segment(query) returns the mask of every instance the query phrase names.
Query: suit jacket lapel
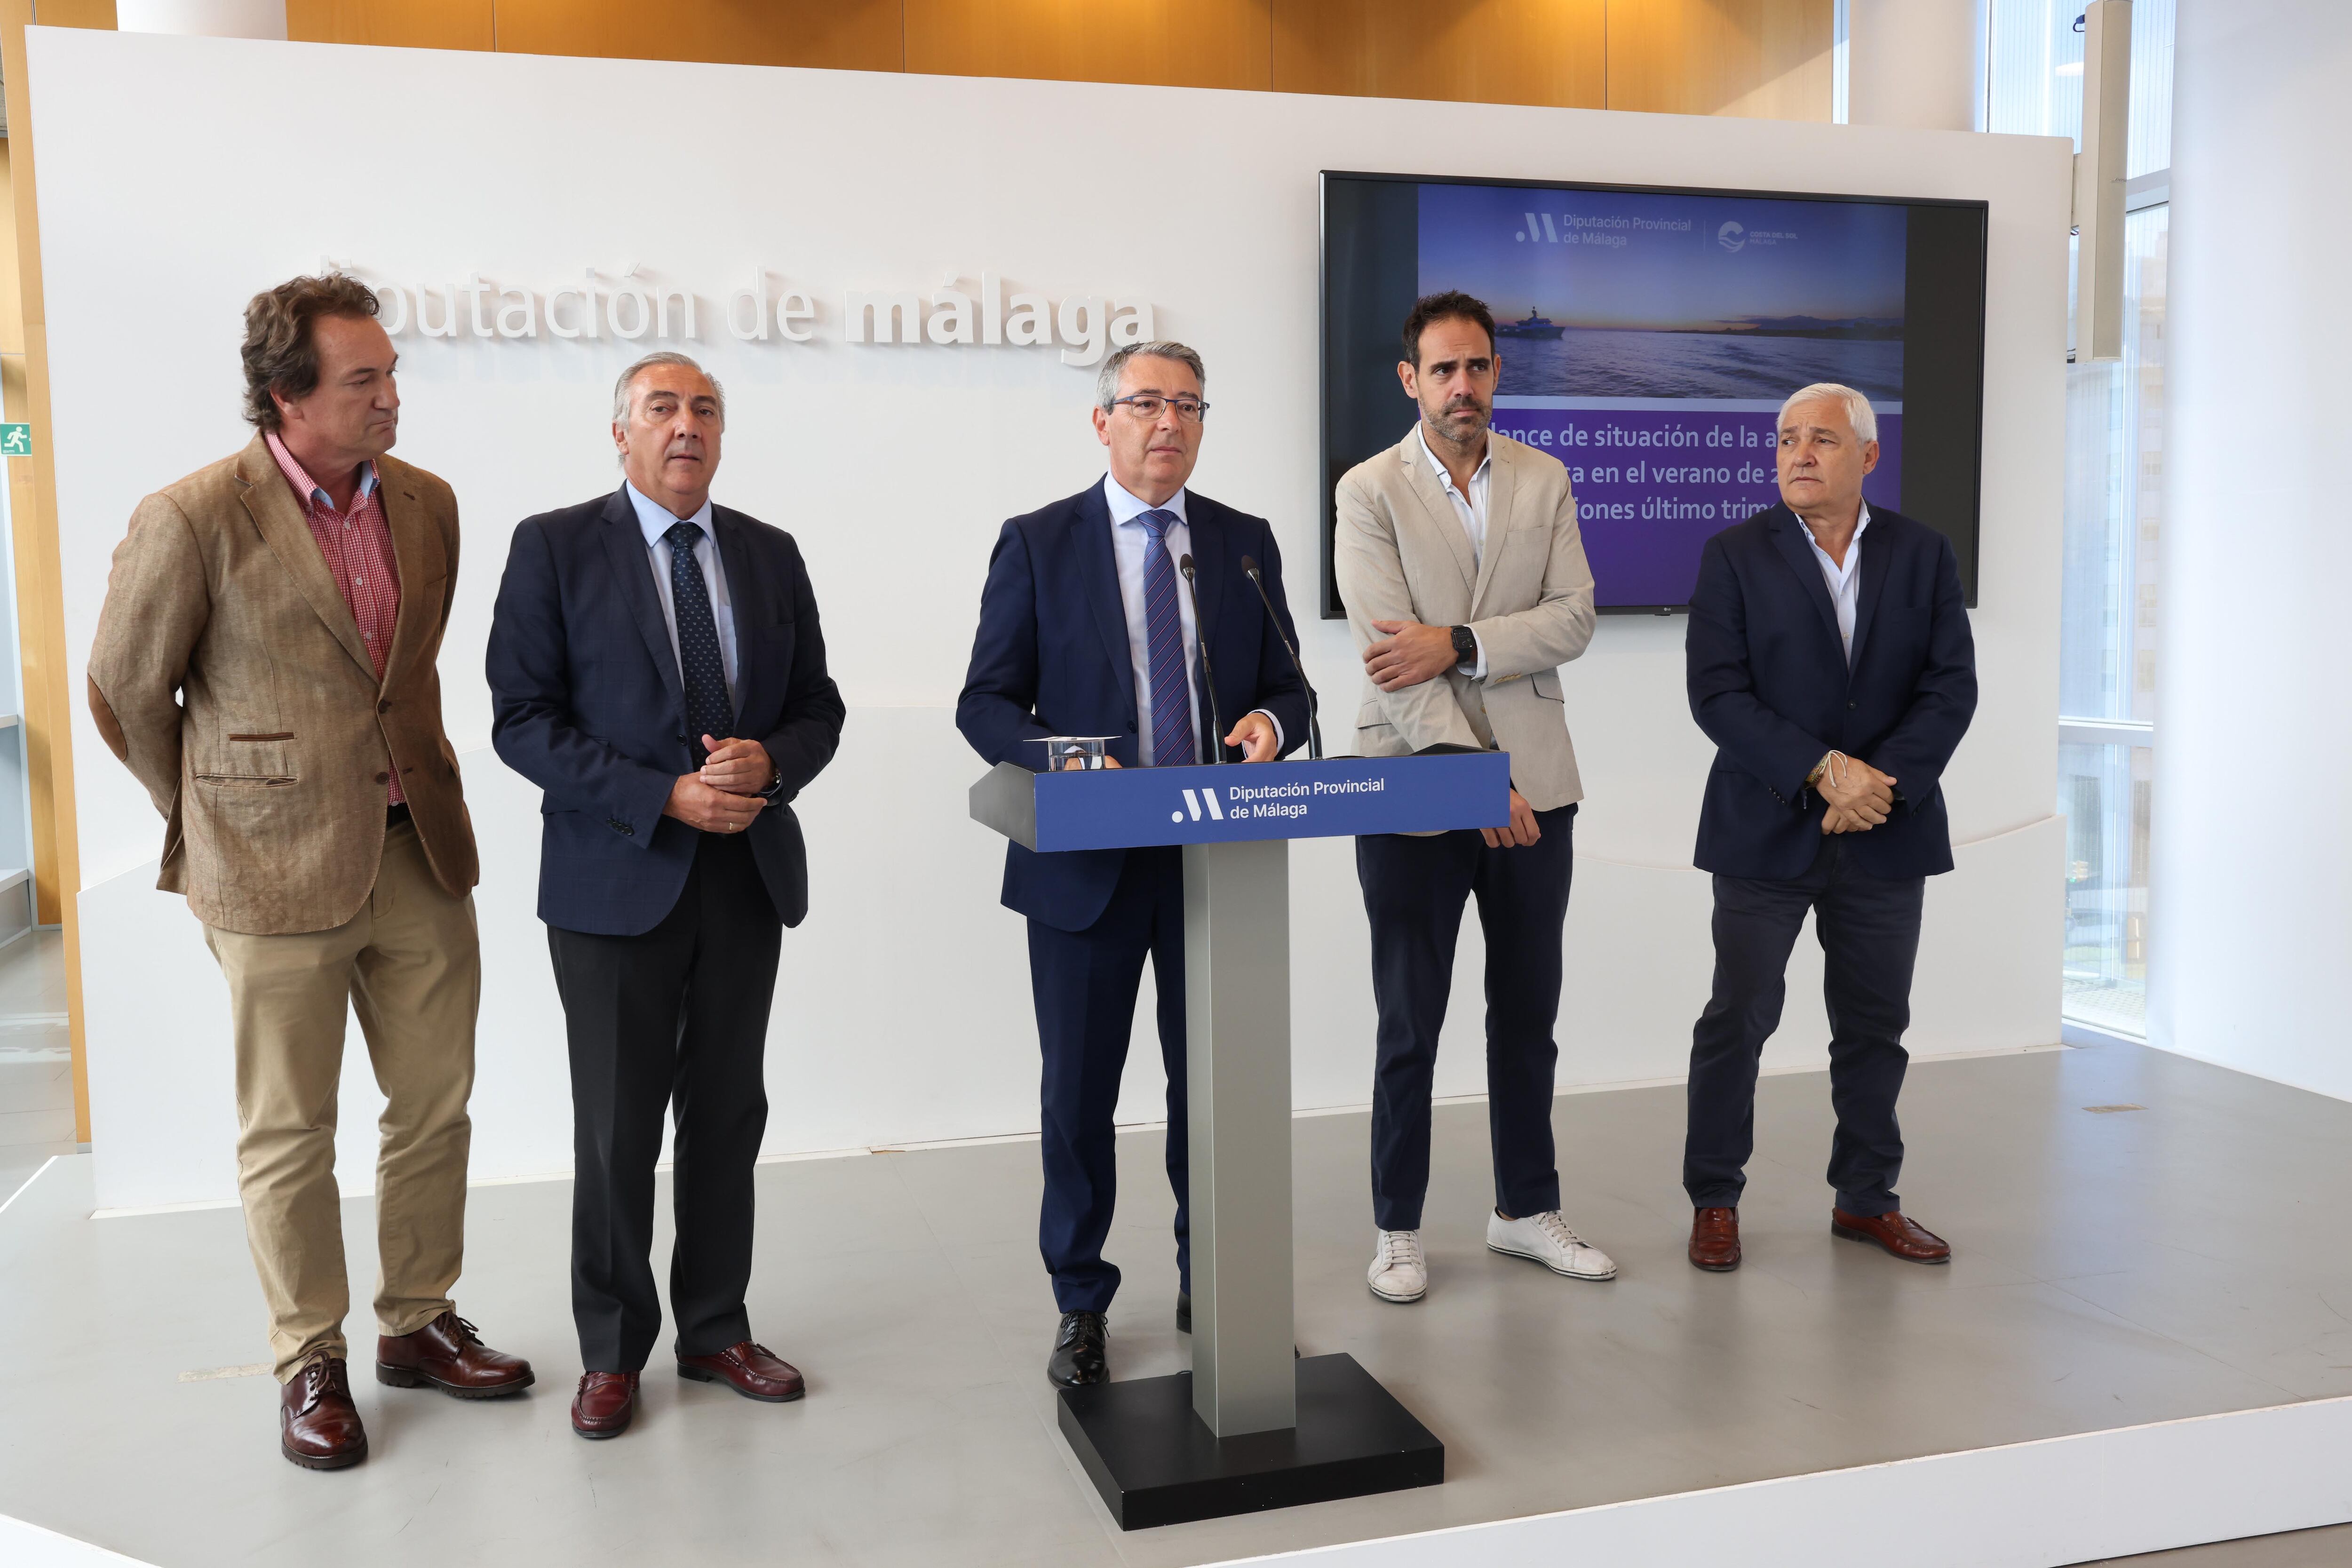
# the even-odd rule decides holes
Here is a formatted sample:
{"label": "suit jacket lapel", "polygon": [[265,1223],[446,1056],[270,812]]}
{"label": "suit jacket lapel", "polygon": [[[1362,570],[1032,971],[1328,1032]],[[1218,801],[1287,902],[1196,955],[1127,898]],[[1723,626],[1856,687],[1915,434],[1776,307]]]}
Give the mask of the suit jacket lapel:
{"label": "suit jacket lapel", "polygon": [[714,507],[713,515],[717,548],[730,601],[736,651],[735,710],[740,731],[741,716],[752,712],[757,675],[770,667],[758,644],[764,637],[765,625],[755,608],[761,601],[755,591],[754,570],[744,526],[733,513]]}
{"label": "suit jacket lapel", "polygon": [[[394,550],[400,589],[400,601],[392,647],[385,662],[384,684],[390,685],[437,628],[440,605],[423,597],[427,587],[446,578],[446,563],[429,534],[429,522],[405,475],[388,470],[385,462],[378,462],[379,493]],[[442,569],[436,576],[429,570],[436,562]]]}
{"label": "suit jacket lapel", "polygon": [[1478,570],[1470,609],[1474,618],[1495,573],[1504,540],[1511,525],[1511,506],[1514,490],[1514,468],[1500,437],[1489,436],[1488,488],[1484,548],[1477,555]]}
{"label": "suit jacket lapel", "polygon": [[681,676],[652,577],[647,550],[635,511],[625,489],[616,489],[603,511],[604,540],[619,594],[644,641],[667,690],[683,713],[684,697]]}
{"label": "suit jacket lapel", "polygon": [[1861,552],[1854,627],[1849,668],[1858,668],[1876,604],[1889,571],[1893,545],[1883,527],[1877,536],[1864,530],[1852,546]]}
{"label": "suit jacket lapel", "polygon": [[1838,626],[1835,608],[1801,519],[1784,506],[1775,509],[1769,528],[1800,583],[1801,589],[1812,603],[1830,638],[1843,663],[1845,658],[1843,639]]}
{"label": "suit jacket lapel", "polygon": [[349,606],[336,584],[319,543],[310,531],[303,510],[262,437],[257,437],[240,458],[238,474],[246,488],[243,499],[264,540],[291,576],[300,594],[345,650],[373,680],[376,671]]}
{"label": "suit jacket lapel", "polygon": [[1072,526],[1072,544],[1085,589],[1108,660],[1116,674],[1115,687],[1124,694],[1127,721],[1131,728],[1139,724],[1139,710],[1134,688],[1133,667],[1111,533],[1112,522],[1101,483],[1082,493]]}
{"label": "suit jacket lapel", "polygon": [[1475,593],[1481,583],[1477,559],[1447,496],[1423,450],[1417,425],[1397,449],[1406,470],[1410,486],[1422,502],[1428,521],[1448,546],[1460,571],[1465,590]]}
{"label": "suit jacket lapel", "polygon": [[1191,537],[1196,580],[1188,591],[1180,575],[1179,592],[1198,594],[1198,639],[1203,647],[1211,646],[1218,625],[1226,555],[1225,531],[1213,504],[1187,490],[1187,525]]}

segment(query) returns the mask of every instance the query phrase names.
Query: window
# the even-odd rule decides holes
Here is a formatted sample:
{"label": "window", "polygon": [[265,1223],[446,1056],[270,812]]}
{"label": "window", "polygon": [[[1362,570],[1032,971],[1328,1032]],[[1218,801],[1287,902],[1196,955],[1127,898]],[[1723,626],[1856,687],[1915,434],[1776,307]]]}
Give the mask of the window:
{"label": "window", "polygon": [[[2173,0],[2137,0],[2133,5],[2132,80],[2127,156],[2125,349],[2121,362],[2070,363],[2066,439],[2058,812],[2066,819],[2064,1011],[2068,1019],[2133,1037],[2144,1036],[2150,787],[2158,727],[2160,589],[2156,559],[2162,521],[2164,353]],[[1992,0],[1988,102],[1990,130],[2079,138],[2083,59],[2080,0]]]}

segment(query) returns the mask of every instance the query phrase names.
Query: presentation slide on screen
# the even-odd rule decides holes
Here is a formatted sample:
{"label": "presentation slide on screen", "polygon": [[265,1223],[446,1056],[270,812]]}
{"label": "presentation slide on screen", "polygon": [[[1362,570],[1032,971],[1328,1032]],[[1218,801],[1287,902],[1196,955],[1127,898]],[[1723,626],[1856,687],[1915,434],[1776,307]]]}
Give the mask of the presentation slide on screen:
{"label": "presentation slide on screen", "polygon": [[1418,271],[1423,293],[1459,288],[1486,301],[1496,314],[1500,371],[1494,427],[1559,458],[1571,469],[1586,549],[1605,605],[1675,605],[1687,601],[1699,547],[1708,536],[1777,500],[1773,421],[1786,394],[1812,381],[1843,382],[1868,395],[1878,416],[1881,461],[1865,484],[1866,499],[1891,509],[1900,499],[1907,210],[1896,205],[1432,183],[1419,186]]}

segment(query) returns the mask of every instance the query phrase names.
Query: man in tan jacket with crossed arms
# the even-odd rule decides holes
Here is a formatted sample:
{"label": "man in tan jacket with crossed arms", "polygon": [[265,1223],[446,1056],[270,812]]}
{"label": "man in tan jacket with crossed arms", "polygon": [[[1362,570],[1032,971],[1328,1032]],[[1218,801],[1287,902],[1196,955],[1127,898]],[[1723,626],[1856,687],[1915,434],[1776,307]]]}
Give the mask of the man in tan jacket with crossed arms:
{"label": "man in tan jacket with crossed arms", "polygon": [[116,555],[89,668],[90,705],[100,732],[167,818],[160,888],[185,893],[228,982],[234,1021],[239,1180],[250,1245],[269,1313],[285,1458],[310,1469],[341,1468],[366,1458],[366,1436],[350,1391],[341,1321],[349,1306],[333,1147],[346,1008],[356,1010],[384,1096],[376,1198],[382,1273],[376,1295],[378,1381],[477,1398],[517,1393],[533,1381],[528,1363],[485,1347],[448,1299],[460,1270],[479,963],[471,897],[478,863],[453,753],[443,732],[436,662],[457,580],[459,526],[452,490],[436,476],[386,457],[396,433],[395,354],[364,285],[333,276],[297,279],[257,296],[247,309],[245,416],[258,431],[245,449],[143,500]]}
{"label": "man in tan jacket with crossed arms", "polygon": [[1357,861],[1370,928],[1378,1023],[1371,1157],[1377,1241],[1367,1284],[1383,1300],[1417,1302],[1429,1283],[1419,1228],[1429,1172],[1432,1078],[1465,904],[1475,895],[1486,940],[1486,1055],[1496,1203],[1485,1226],[1489,1249],[1532,1259],[1570,1279],[1609,1280],[1616,1265],[1563,1222],[1550,1124],[1574,815],[1581,792],[1556,667],[1583,652],[1594,630],[1594,591],[1568,473],[1559,460],[1488,429],[1499,372],[1491,312],[1476,299],[1454,291],[1419,300],[1404,324],[1400,379],[1421,416],[1401,442],[1352,468],[1337,486],[1333,572],[1367,670],[1357,735],[1362,755],[1398,756],[1434,749],[1501,750],[1511,754],[1510,821],[1499,828],[1359,837]]}

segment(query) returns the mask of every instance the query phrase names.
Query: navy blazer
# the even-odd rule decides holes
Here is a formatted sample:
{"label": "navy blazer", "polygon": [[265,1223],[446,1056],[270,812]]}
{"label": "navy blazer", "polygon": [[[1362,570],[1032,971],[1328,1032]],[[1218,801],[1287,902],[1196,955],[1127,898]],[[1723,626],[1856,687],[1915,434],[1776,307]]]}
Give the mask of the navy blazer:
{"label": "navy blazer", "polygon": [[[623,488],[613,495],[525,520],[515,531],[488,639],[486,674],[494,697],[493,743],[502,761],[545,791],[539,916],[551,926],[591,934],[635,935],[653,929],[677,904],[701,835],[663,811],[677,778],[698,767],[686,727],[683,687],[638,519]],[[808,907],[804,844],[790,803],[835,753],[845,708],[827,669],[815,599],[792,536],[728,508],[713,507],[712,528],[731,604],[738,658],[733,737],[761,741],[780,774],[777,789],[744,834],[782,923],[798,925]]]}
{"label": "navy blazer", "polygon": [[[1062,734],[1114,736],[1108,750],[1125,767],[1138,766],[1139,724],[1133,667],[1105,492],[1100,481],[1075,496],[1004,523],[992,556],[969,672],[957,709],[957,726],[983,759],[1042,771],[1047,760],[1037,738]],[[1244,555],[1255,557],[1287,638],[1297,641],[1281,584],[1279,552],[1269,523],[1187,490],[1185,498],[1199,602],[1199,637],[1214,669],[1217,710],[1228,730],[1245,713],[1264,708],[1280,723],[1286,753],[1299,747],[1308,733],[1306,689],[1280,641],[1267,632],[1265,607],[1239,563]],[[1044,855],[1009,844],[1002,896],[1003,905],[1062,931],[1084,931],[1103,914],[1125,864],[1126,850],[1070,851]],[[1199,734],[1213,733],[1205,711],[1194,715]]]}
{"label": "navy blazer", "polygon": [[1822,802],[1803,782],[1826,752],[1836,748],[1895,777],[1896,806],[1885,823],[1844,839],[1859,868],[1878,878],[1901,879],[1940,873],[1954,866],[1939,779],[1968,728],[1978,699],[1973,647],[1955,552],[1942,534],[1894,512],[1874,509],[1861,541],[1853,654],[1849,670],[1830,594],[1800,519],[1781,504],[1712,537],[1704,548],[1686,633],[1687,694],[1696,722],[1719,749],[1706,784],[1694,860],[1701,869],[1750,879],[1789,879],[1805,873],[1820,850]]}

